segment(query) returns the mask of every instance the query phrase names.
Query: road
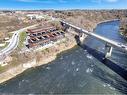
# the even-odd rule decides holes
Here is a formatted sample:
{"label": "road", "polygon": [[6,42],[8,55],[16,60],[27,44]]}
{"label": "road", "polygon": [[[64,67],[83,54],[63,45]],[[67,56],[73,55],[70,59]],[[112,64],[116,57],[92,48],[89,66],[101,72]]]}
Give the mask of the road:
{"label": "road", "polygon": [[11,39],[10,38],[10,42],[7,47],[6,47],[2,50],[0,52],[0,57],[2,57],[2,56],[10,54],[18,45],[20,33],[23,32],[29,28],[31,28],[37,26],[37,24],[34,25],[30,26],[29,26],[25,28],[19,29],[21,30],[14,31],[14,33]]}
{"label": "road", "polygon": [[[69,26],[70,27],[74,28],[75,29],[80,30],[80,32],[82,32],[90,36],[92,36],[96,38],[109,44],[114,47],[118,47],[117,48],[126,52],[127,52],[127,46],[121,43],[111,40],[96,34],[91,32],[89,32],[83,29],[68,23],[57,19],[52,17],[51,18],[52,22],[53,20],[57,20]],[[37,26],[37,23],[36,25],[28,26],[30,27],[23,28],[19,30],[15,31],[11,39],[10,38],[10,42],[9,45],[2,50],[0,52],[0,57],[5,56],[3,55],[8,55],[10,53],[18,46],[19,38],[19,34],[29,28]]]}
{"label": "road", "polygon": [[[21,30],[14,31],[14,33],[11,39],[10,38],[10,42],[7,47],[6,47],[2,50],[0,52],[0,61],[1,61],[6,58],[5,57],[5,56],[11,53],[18,45],[19,41],[19,37],[20,33],[26,30],[26,29],[34,27],[38,25],[39,24],[34,24],[36,25],[29,26],[25,28],[19,29]],[[51,21],[53,20],[52,18]]]}

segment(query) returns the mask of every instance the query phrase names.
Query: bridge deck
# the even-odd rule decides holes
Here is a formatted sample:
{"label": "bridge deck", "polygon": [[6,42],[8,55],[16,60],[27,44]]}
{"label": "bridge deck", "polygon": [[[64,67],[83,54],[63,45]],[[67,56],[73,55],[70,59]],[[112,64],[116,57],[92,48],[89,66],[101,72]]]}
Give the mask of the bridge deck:
{"label": "bridge deck", "polygon": [[74,25],[68,23],[64,21],[61,21],[63,24],[68,25],[68,26],[80,31],[80,32],[85,34],[96,38],[102,41],[107,43],[112,46],[117,48],[125,52],[127,52],[127,45],[124,44],[113,40],[107,38],[99,35],[92,32],[87,31]]}

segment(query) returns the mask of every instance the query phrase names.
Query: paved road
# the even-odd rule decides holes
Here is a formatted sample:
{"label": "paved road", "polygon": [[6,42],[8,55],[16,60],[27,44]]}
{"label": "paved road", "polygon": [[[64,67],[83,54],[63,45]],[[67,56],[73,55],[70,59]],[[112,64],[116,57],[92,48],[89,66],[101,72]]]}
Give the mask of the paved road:
{"label": "paved road", "polygon": [[[31,28],[36,26],[39,24],[36,24],[25,28],[19,29],[21,30],[14,31],[14,33],[11,39],[10,38],[10,42],[9,45],[2,50],[0,52],[0,61],[4,59],[6,55],[7,55],[13,51],[18,45],[19,39],[19,34],[29,28]],[[51,21],[53,20],[52,18]]]}
{"label": "paved road", "polygon": [[2,50],[0,52],[0,57],[3,57],[1,56],[6,55],[10,53],[18,46],[19,38],[20,33],[24,31],[29,28],[31,28],[37,26],[37,23],[36,25],[28,26],[30,27],[23,28],[19,30],[15,31],[11,39],[10,38],[10,42],[9,45]]}

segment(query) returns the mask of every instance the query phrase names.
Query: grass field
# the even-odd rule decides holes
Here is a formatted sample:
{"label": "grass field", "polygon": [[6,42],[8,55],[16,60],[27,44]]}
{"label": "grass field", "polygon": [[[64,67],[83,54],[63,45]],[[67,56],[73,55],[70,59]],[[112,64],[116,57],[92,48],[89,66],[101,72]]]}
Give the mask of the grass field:
{"label": "grass field", "polygon": [[24,43],[25,39],[26,41],[26,37],[27,35],[25,31],[23,32],[20,33],[20,34],[18,47],[21,48],[25,46]]}

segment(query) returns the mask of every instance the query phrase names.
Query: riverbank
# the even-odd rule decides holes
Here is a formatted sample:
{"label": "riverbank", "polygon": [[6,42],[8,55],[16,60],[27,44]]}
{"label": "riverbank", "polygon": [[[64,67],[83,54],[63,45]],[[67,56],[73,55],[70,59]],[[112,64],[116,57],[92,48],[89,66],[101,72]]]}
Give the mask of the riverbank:
{"label": "riverbank", "polygon": [[77,45],[76,41],[75,40],[74,35],[71,35],[69,34],[64,42],[59,43],[51,47],[44,50],[42,50],[38,52],[36,52],[36,56],[31,60],[27,62],[21,63],[19,61],[19,65],[12,67],[0,74],[0,83],[2,83],[15,77],[19,74],[23,72],[29,68],[40,66],[46,64],[47,64],[52,61],[56,59],[58,54],[62,52],[72,48]]}
{"label": "riverbank", "polygon": [[[115,69],[112,69],[114,65],[110,68],[105,65],[106,63],[110,63],[111,62],[105,63],[101,62],[95,57],[91,56],[91,53],[88,53],[89,50],[84,50],[84,49],[77,46],[72,49],[66,51],[59,54],[57,58],[53,61],[48,64],[40,66],[35,68],[31,68],[20,74],[14,78],[0,85],[0,92],[3,93],[17,93],[21,94],[26,93],[26,94],[31,93],[35,94],[38,93],[45,93],[50,94],[61,93],[73,93],[78,93],[85,94],[83,93],[90,94],[120,94],[125,93],[126,85],[126,81],[117,74],[117,71],[122,71],[118,69],[114,72],[113,70]],[[103,25],[101,25],[97,27],[95,32],[101,34],[105,36],[114,35],[113,37],[116,37],[121,41],[125,39],[120,39],[120,35],[115,31],[118,31],[118,27],[116,27],[116,25],[112,23],[106,23]],[[118,65],[126,68],[126,60],[127,56],[122,53],[122,54],[117,52],[119,51],[114,51],[115,55],[113,54],[111,58],[113,58],[111,60],[115,62],[111,63],[112,64],[118,63],[116,64]],[[86,45],[95,49],[98,47],[98,50],[101,51],[104,47],[103,43],[98,43],[98,41],[93,38],[89,38],[85,40]],[[106,30],[110,30],[111,28],[111,33],[106,31],[102,31],[105,29]],[[119,80],[121,81],[119,84]],[[116,33],[116,35],[113,34]]]}
{"label": "riverbank", "polygon": [[[25,61],[25,59],[23,58],[20,57],[22,56],[19,56],[20,58],[21,59],[16,61],[20,64],[19,65],[12,67],[9,69],[0,74],[0,83],[2,83],[15,77],[29,68],[40,66],[46,64],[47,64],[52,61],[56,59],[58,54],[62,52],[72,48],[77,45],[77,43],[75,39],[74,35],[69,33],[69,34],[66,35],[67,38],[66,41],[65,41],[61,43],[56,44],[56,45],[51,47],[44,50],[40,50],[39,52],[35,52],[34,54],[31,54],[35,56],[31,58],[30,59],[29,61]],[[103,21],[99,23],[98,24],[104,23],[103,22]]]}
{"label": "riverbank", "polygon": [[123,18],[121,21],[120,26],[120,30],[119,31],[121,36],[123,36],[126,40],[127,38],[127,18]]}
{"label": "riverbank", "polygon": [[121,31],[120,29],[120,35],[123,36],[127,41],[127,34],[125,34],[123,33],[127,31]]}

